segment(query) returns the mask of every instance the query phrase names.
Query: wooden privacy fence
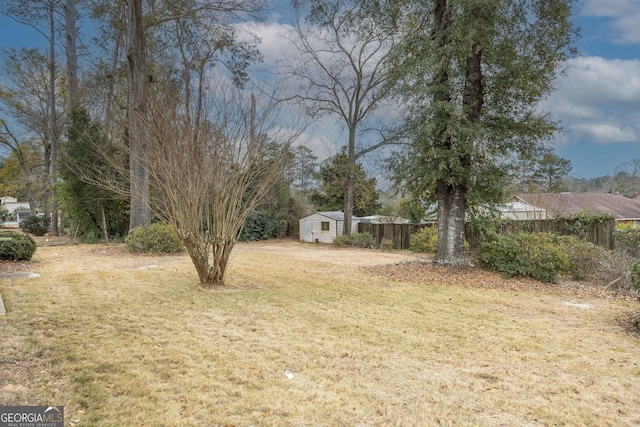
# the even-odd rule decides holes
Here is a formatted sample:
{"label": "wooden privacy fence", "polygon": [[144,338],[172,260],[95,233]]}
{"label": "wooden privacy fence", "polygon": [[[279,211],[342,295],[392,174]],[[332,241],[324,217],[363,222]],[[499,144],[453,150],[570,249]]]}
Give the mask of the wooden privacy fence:
{"label": "wooden privacy fence", "polygon": [[[573,235],[583,238],[587,241],[611,250],[615,247],[614,233],[616,220],[612,219],[597,223],[589,227],[578,227],[576,219],[552,219],[546,220],[508,221],[497,230],[499,234],[521,232],[551,232],[560,235]],[[379,245],[383,238],[391,240],[396,249],[410,249],[411,235],[424,227],[437,226],[429,224],[384,224],[358,223],[358,232],[369,232],[374,238],[376,245]],[[482,243],[482,233],[467,226],[465,232],[466,240],[473,249]]]}
{"label": "wooden privacy fence", "polygon": [[358,223],[358,230],[360,233],[369,232],[374,238],[376,246],[380,244],[383,238],[391,240],[395,249],[410,249],[410,236],[422,228],[431,225],[417,224],[386,224]]}
{"label": "wooden privacy fence", "polygon": [[[572,235],[576,237],[581,238],[596,245],[612,250],[615,248],[615,219],[609,219],[589,225],[579,224],[577,219],[549,219],[547,220],[524,220],[520,221],[514,220],[507,222],[497,230],[499,234],[506,234],[520,232],[548,232],[560,235]],[[476,247],[482,243],[482,234],[478,231],[466,226],[466,238],[471,247]]]}

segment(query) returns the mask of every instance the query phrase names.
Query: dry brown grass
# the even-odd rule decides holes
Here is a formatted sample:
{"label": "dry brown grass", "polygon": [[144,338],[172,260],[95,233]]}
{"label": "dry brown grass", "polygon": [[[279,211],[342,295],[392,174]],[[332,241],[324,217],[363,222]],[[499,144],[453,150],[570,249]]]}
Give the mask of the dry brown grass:
{"label": "dry brown grass", "polygon": [[[58,246],[38,248],[30,267],[43,276],[38,279],[0,280],[0,289],[9,313],[0,319],[0,404],[64,404],[67,424],[82,426],[432,426],[441,425],[518,426],[559,425],[617,426],[640,425],[640,340],[626,333],[617,320],[640,309],[638,302],[585,297],[521,285],[474,287],[474,280],[506,284],[499,276],[465,271],[449,274],[434,270],[432,282],[391,278],[372,272],[381,264],[392,265],[413,259],[409,254],[320,247],[293,242],[240,244],[234,253],[228,278],[229,287],[218,291],[203,291],[187,256],[130,256],[111,246]],[[295,377],[290,381],[284,373],[291,370]]]}

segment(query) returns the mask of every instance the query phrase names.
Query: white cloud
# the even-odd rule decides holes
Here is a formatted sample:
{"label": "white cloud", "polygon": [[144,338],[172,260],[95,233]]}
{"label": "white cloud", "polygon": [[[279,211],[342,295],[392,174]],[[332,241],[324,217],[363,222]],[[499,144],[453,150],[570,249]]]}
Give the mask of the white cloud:
{"label": "white cloud", "polygon": [[619,105],[630,104],[640,107],[640,60],[605,59],[598,57],[581,57],[571,59],[568,64],[569,74],[562,81],[563,90],[569,98],[584,104],[598,106],[605,104],[614,104]]}
{"label": "white cloud", "polygon": [[609,123],[605,122],[595,123],[584,122],[570,126],[570,130],[580,137],[586,140],[590,140],[597,143],[610,144],[620,142],[640,142],[640,131],[634,127],[620,123],[613,122]]}
{"label": "white cloud", "polygon": [[288,42],[282,37],[293,28],[287,24],[282,24],[274,22],[260,23],[253,22],[249,24],[245,24],[249,33],[257,36],[262,40],[259,45],[259,49],[264,59],[264,65],[272,67],[276,66],[276,62],[284,58],[291,49]]}
{"label": "white cloud", "polygon": [[621,43],[640,43],[640,25],[637,24],[640,22],[640,2],[637,0],[587,0],[582,8],[581,13],[583,15],[607,18],[612,19],[611,28],[617,35],[617,41]]}
{"label": "white cloud", "polygon": [[609,60],[598,57],[582,57],[568,60],[568,74],[559,81],[559,90],[550,97],[543,107],[546,111],[551,111],[556,118],[560,120],[567,131],[563,143],[580,142],[591,142],[601,144],[608,144],[618,142],[640,142],[640,60],[625,60],[615,59]]}

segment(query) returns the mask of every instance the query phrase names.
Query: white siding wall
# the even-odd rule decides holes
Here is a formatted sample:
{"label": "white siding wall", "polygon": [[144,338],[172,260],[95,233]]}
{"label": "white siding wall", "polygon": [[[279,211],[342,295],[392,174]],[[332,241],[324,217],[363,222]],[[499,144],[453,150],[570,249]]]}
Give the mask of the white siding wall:
{"label": "white siding wall", "polygon": [[[336,236],[344,234],[343,233],[344,222],[336,220],[321,214],[316,213],[299,220],[300,232],[300,241],[326,243],[331,244]],[[352,221],[352,233],[358,233],[358,219],[354,218]],[[322,222],[329,222],[329,230],[322,230]],[[311,233],[308,232],[308,221],[312,221]]]}
{"label": "white siding wall", "polygon": [[[314,214],[300,220],[300,240],[309,242],[332,243],[336,235],[337,225],[337,221],[320,214]],[[309,241],[309,236],[305,236],[304,230],[305,224],[305,220],[312,220],[311,239]],[[322,231],[322,222],[329,222],[329,230]]]}
{"label": "white siding wall", "polygon": [[[300,229],[300,241],[326,243],[331,244],[336,236],[343,234],[343,230],[344,222],[336,220],[317,213],[301,219],[299,220]],[[358,233],[358,220],[354,218],[352,222],[352,233]],[[322,222],[329,222],[329,230],[322,230]],[[311,233],[308,232],[308,225],[306,225],[306,221],[312,221]]]}

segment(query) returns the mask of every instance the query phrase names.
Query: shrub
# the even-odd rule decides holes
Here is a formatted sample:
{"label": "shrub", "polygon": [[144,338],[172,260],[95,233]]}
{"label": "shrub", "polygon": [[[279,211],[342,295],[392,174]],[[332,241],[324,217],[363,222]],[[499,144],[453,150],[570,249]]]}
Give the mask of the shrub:
{"label": "shrub", "polygon": [[573,224],[569,228],[572,235],[584,240],[585,240],[592,229],[597,225],[608,221],[614,219],[614,215],[603,213],[598,213],[588,210],[582,210],[569,219],[574,219]]}
{"label": "shrub", "polygon": [[640,227],[636,227],[632,225],[627,226],[621,226],[617,227],[614,235],[616,250],[634,258],[638,258],[640,254]]}
{"label": "shrub", "polygon": [[10,241],[0,241],[0,260],[9,260],[13,261],[20,260],[24,260],[29,261],[32,257],[36,250],[36,243],[33,238],[27,235],[10,231],[0,232],[0,238],[10,238]]}
{"label": "shrub", "polygon": [[359,247],[366,248],[373,248],[375,245],[375,241],[373,237],[370,233],[364,232],[366,233],[356,233],[349,235],[343,235],[337,236],[334,240],[333,244],[338,247],[349,246]]}
{"label": "shrub", "polygon": [[555,234],[549,233],[528,233],[521,232],[512,234],[497,236],[493,241],[484,243],[479,247],[478,254],[480,265],[484,268],[502,272],[505,277],[524,276],[529,276],[541,281],[549,283],[557,283],[558,275],[569,270],[570,264],[568,256]]}
{"label": "shrub", "polygon": [[32,234],[36,236],[42,236],[46,234],[49,230],[50,226],[50,218],[46,215],[43,216],[31,215],[20,222],[19,227],[26,233]]}
{"label": "shrub", "polygon": [[0,226],[1,226],[10,219],[10,215],[6,207],[2,206],[0,206]]}
{"label": "shrub", "polygon": [[335,237],[332,244],[338,247],[351,246],[351,242],[352,242],[351,236],[347,235],[340,235]]}
{"label": "shrub", "polygon": [[384,251],[390,251],[394,249],[394,245],[392,240],[391,239],[383,238],[382,239],[378,247],[378,249],[380,249]]}
{"label": "shrub", "polygon": [[418,231],[410,236],[410,247],[412,251],[419,252],[432,253],[436,253],[438,248],[438,230],[436,226],[422,228]]}
{"label": "shrub", "polygon": [[245,241],[252,241],[263,240],[271,238],[277,225],[270,214],[268,212],[260,211],[252,211],[247,218],[240,235],[240,240]]}
{"label": "shrub", "polygon": [[632,289],[636,291],[640,291],[640,262],[635,262],[632,266],[630,274],[630,284]]}
{"label": "shrub", "polygon": [[591,243],[572,236],[562,236],[558,238],[558,242],[564,249],[567,254],[569,262],[568,268],[566,272],[572,279],[578,280],[582,280],[593,277],[598,271],[601,266],[601,262],[606,255],[607,250]]}
{"label": "shrub", "polygon": [[174,229],[167,224],[159,222],[154,223],[147,227],[143,226],[132,229],[125,239],[125,244],[127,249],[132,252],[142,252],[171,253],[183,251],[183,247]]}

